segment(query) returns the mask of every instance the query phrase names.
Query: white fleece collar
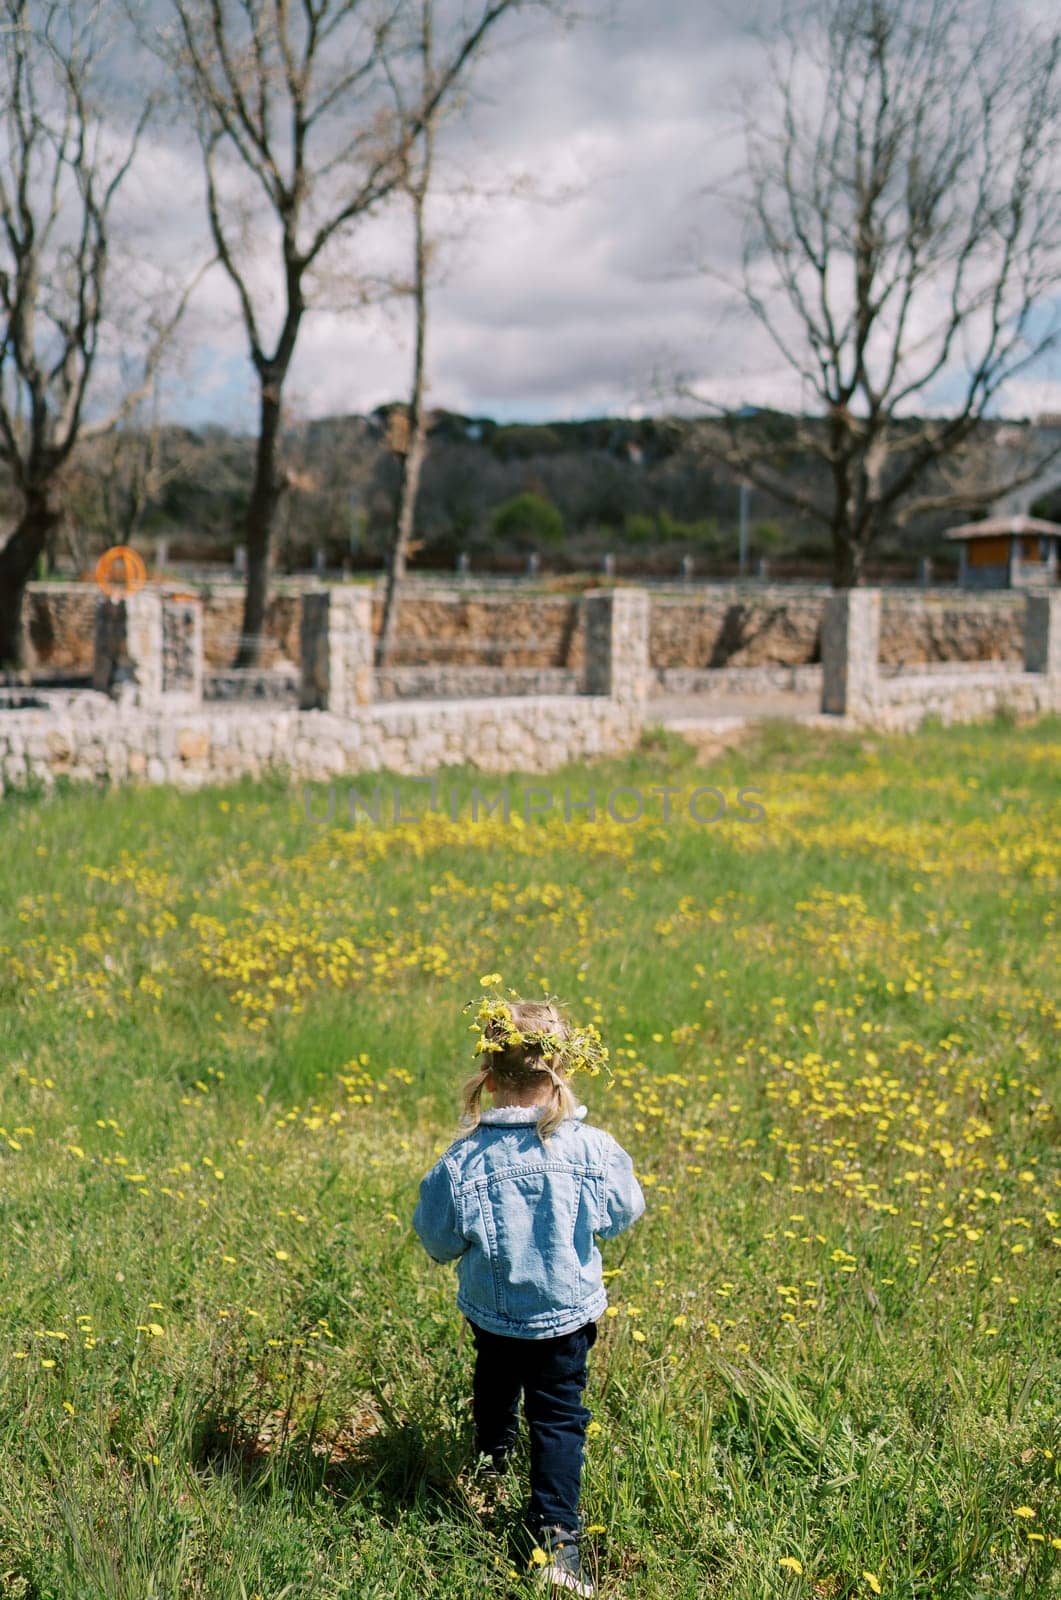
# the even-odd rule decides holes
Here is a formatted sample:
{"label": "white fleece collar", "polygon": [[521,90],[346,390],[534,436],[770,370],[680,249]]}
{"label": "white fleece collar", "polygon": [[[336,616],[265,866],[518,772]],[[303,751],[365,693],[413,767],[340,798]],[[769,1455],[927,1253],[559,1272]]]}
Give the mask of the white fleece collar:
{"label": "white fleece collar", "polygon": [[[486,1125],[521,1125],[532,1124],[537,1121],[544,1111],[548,1109],[546,1105],[496,1107],[487,1109],[480,1113],[480,1123]],[[578,1105],[573,1116],[579,1120],[588,1116],[588,1108],[584,1105]]]}

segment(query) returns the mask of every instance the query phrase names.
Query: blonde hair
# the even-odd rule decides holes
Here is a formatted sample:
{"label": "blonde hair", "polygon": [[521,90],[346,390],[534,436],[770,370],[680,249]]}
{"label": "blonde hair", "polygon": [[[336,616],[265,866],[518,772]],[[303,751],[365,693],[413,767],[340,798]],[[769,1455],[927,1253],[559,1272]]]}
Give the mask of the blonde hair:
{"label": "blonde hair", "polygon": [[[470,1134],[479,1126],[481,1111],[481,1097],[488,1076],[492,1074],[500,1087],[517,1090],[539,1087],[552,1080],[551,1099],[537,1121],[537,1134],[544,1143],[565,1119],[574,1116],[579,1105],[564,1074],[545,1058],[542,1044],[536,1041],[504,1042],[501,1048],[496,1047],[484,1056],[482,1066],[463,1086],[462,1103],[465,1133]],[[565,1041],[571,1037],[571,1027],[555,1004],[529,1001],[512,1001],[509,1006],[512,1026],[519,1031]]]}

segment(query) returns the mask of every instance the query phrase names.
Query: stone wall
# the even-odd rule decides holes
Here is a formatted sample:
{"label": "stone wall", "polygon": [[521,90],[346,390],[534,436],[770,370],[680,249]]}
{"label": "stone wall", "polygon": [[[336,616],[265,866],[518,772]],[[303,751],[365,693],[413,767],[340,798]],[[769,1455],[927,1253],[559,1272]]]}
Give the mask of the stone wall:
{"label": "stone wall", "polygon": [[55,675],[88,676],[93,668],[96,619],[96,605],[100,592],[95,584],[28,585],[23,607],[23,650],[25,662],[31,670]]}
{"label": "stone wall", "polygon": [[579,674],[564,668],[502,668],[471,666],[399,666],[375,671],[376,698],[382,700],[413,699],[457,699],[498,696],[577,694],[581,688]]}
{"label": "stone wall", "polygon": [[377,698],[382,686],[394,699],[405,692],[449,699],[475,686],[492,695],[540,694],[555,686],[541,680],[560,679],[563,692],[576,693],[580,687],[590,694],[643,701],[648,691],[648,595],[642,590],[628,587],[592,590],[583,595],[585,665],[581,683],[577,674],[561,669],[452,665],[444,662],[417,667],[401,666],[379,671],[374,668],[375,645],[371,594],[360,588],[333,586],[305,594],[302,607],[300,707],[344,714]]}
{"label": "stone wall", "polygon": [[[300,780],[386,771],[420,777],[446,765],[468,763],[487,773],[547,772],[566,763],[634,749],[646,720],[648,601],[644,591],[600,590],[586,595],[586,677],[598,693],[366,704],[359,699],[371,635],[369,598],[363,591],[317,593],[302,611],[307,650],[299,694],[321,695],[326,706],[302,708],[233,705],[187,706],[162,689],[162,600],[144,593],[118,605],[100,601],[101,644],[145,667],[136,699],[123,702],[93,691],[12,695],[0,710],[0,791],[63,776],[80,780],[170,782],[187,789],[276,769]],[[1018,663],[886,675],[876,659],[881,592],[862,590],[831,596],[823,629],[822,712],[814,724],[906,729],[933,715],[946,722],[975,720],[1004,707],[1025,716],[1061,710],[1061,593],[1027,603],[1027,671]]]}
{"label": "stone wall", "polygon": [[653,594],[650,623],[650,660],[657,671],[678,668],[715,669],[724,667],[809,664],[818,660],[823,596],[771,587],[756,591],[729,586],[692,591],[688,594]]}
{"label": "stone wall", "polygon": [[[712,668],[813,664],[821,660],[821,630],[826,601],[832,591],[824,587],[722,586],[696,589],[692,594],[652,594],[650,648],[652,665],[658,672],[678,668]],[[884,590],[881,602],[880,658],[883,665],[908,666],[936,661],[1021,660],[1023,632],[1023,596],[1005,592],[980,597],[951,591]]]}
{"label": "stone wall", "polygon": [[329,712],[261,707],[249,715],[243,707],[223,706],[171,715],[119,708],[106,695],[83,691],[66,695],[42,692],[45,709],[0,710],[0,793],[33,781],[49,785],[60,775],[77,780],[169,782],[186,789],[276,770],[302,780],[378,771],[420,776],[448,764],[468,763],[487,773],[546,772],[573,761],[629,751],[637,743],[642,723],[637,706],[602,697],[532,696],[517,699],[365,706],[342,718]]}
{"label": "stone wall", "polygon": [[[220,671],[231,667],[236,657],[243,617],[244,591],[240,584],[210,585],[203,597],[204,659],[207,670]],[[260,662],[263,669],[289,664],[298,666],[303,586],[286,586],[272,590],[267,603]]]}
{"label": "stone wall", "polygon": [[[415,592],[399,599],[395,628],[394,665],[494,666],[500,668],[563,668],[579,673],[584,663],[583,607],[578,595],[460,593]],[[373,604],[373,631],[378,635],[382,618],[382,596],[377,595]]]}
{"label": "stone wall", "polygon": [[[584,600],[577,595],[520,593],[512,588],[468,591],[418,583],[399,603],[394,665],[563,670],[580,674],[584,667]],[[820,631],[828,589],[816,586],[730,583],[649,589],[650,660],[657,674],[677,669],[809,665],[820,661]],[[883,590],[882,595],[880,657],[882,665],[911,666],[937,661],[1021,660],[1024,596],[1005,591],[977,596],[954,590]],[[90,674],[92,665],[96,587],[89,584],[29,585],[25,614],[28,665],[39,673]],[[211,584],[203,596],[204,657],[207,671],[224,671],[234,662],[242,616],[243,590],[238,583]],[[290,582],[278,587],[269,600],[261,666],[299,665],[302,595],[316,586]],[[380,625],[383,596],[371,590],[374,632]]]}
{"label": "stone wall", "polygon": [[202,613],[199,600],[167,596],[155,589],[146,589],[117,600],[99,596],[96,605],[96,629],[92,681],[93,688],[127,704],[132,698],[140,705],[164,705],[170,709],[202,703],[203,687]]}
{"label": "stone wall", "polygon": [[[89,676],[93,669],[96,606],[100,592],[94,583],[50,584],[29,584],[23,614],[24,657],[30,670],[41,675]],[[243,588],[237,584],[209,586],[203,593],[203,653],[207,670],[227,670],[235,658],[242,618]],[[298,665],[302,590],[283,589],[273,593],[268,601],[261,664],[266,669],[286,663]]]}
{"label": "stone wall", "polygon": [[279,705],[297,705],[299,694],[299,672],[291,667],[228,669],[203,673],[203,700],[210,702],[266,702]]}
{"label": "stone wall", "polygon": [[1025,718],[1061,710],[1061,680],[1008,665],[992,669],[949,673],[911,674],[880,681],[876,703],[866,720],[884,731],[907,731],[932,716],[945,724],[977,721],[1004,710]]}
{"label": "stone wall", "polygon": [[1018,597],[1022,626],[1022,659],[984,665],[952,664],[949,671],[882,668],[879,650],[882,596],[879,590],[861,589],[833,594],[827,602],[822,631],[822,713],[840,716],[848,723],[895,730],[913,727],[930,716],[947,723],[973,721],[1004,708],[1023,716],[1061,711],[1061,591],[1042,596]]}
{"label": "stone wall", "polygon": [[742,666],[707,669],[677,667],[655,668],[652,675],[653,693],[668,695],[724,696],[734,694],[771,695],[779,691],[802,693],[819,692],[822,684],[822,669],[819,664]]}
{"label": "stone wall", "polygon": [[880,665],[906,667],[935,662],[1010,661],[1019,663],[1022,659],[1025,618],[1025,596],[1004,590],[990,595],[971,596],[963,592],[946,591],[928,592],[881,590]]}

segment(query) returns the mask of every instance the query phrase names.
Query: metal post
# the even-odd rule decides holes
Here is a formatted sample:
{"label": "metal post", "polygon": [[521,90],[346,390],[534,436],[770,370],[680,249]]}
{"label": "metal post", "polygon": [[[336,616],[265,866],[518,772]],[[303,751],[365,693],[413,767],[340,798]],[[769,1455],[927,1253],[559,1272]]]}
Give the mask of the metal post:
{"label": "metal post", "polygon": [[748,564],[748,526],[750,490],[751,486],[747,481],[742,481],[740,485],[739,518],[739,571],[741,576],[746,575]]}
{"label": "metal post", "polygon": [[350,516],[349,543],[349,552],[351,559],[357,554],[360,540],[360,527],[361,495],[359,490],[353,488],[349,493]]}

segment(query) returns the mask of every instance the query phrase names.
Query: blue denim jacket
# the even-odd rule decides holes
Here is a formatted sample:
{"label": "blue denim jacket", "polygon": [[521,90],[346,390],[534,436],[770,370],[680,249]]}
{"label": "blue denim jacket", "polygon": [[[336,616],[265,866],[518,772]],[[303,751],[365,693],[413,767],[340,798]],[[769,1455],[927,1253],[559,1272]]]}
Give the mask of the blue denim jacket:
{"label": "blue denim jacket", "polygon": [[534,1125],[543,1108],[511,1106],[485,1110],[476,1131],[455,1141],[422,1181],[412,1224],[429,1255],[439,1263],[459,1258],[457,1306],[472,1322],[492,1333],[528,1339],[559,1336],[601,1316],[607,1304],[600,1253],[594,1235],[610,1240],[640,1218],[646,1205],[628,1153],[603,1129],[583,1125],[587,1107],[581,1106],[543,1144]]}

